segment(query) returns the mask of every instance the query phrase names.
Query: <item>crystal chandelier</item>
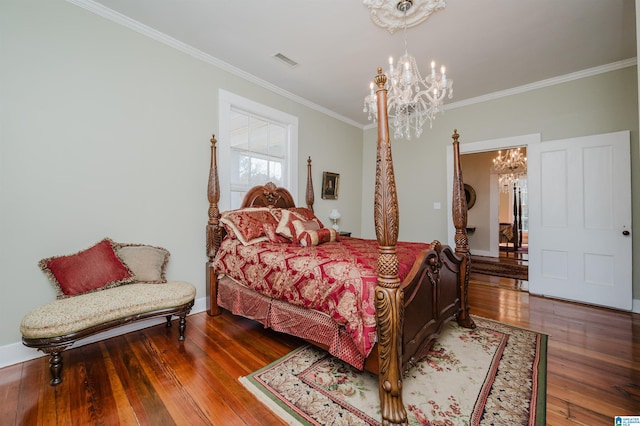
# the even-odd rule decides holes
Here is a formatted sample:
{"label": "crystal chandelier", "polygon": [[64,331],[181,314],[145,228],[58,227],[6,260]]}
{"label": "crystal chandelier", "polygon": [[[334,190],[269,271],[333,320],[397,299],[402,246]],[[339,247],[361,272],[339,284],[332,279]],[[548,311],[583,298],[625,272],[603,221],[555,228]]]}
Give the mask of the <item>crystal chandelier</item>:
{"label": "crystal chandelier", "polygon": [[[394,67],[393,57],[389,57],[389,68],[387,72],[389,124],[393,131],[394,138],[405,138],[410,141],[413,133],[417,139],[422,133],[424,124],[428,119],[431,127],[437,113],[443,111],[443,100],[447,96],[451,99],[453,94],[452,87],[453,81],[447,78],[444,65],[439,72],[436,71],[435,62],[431,62],[431,71],[424,79],[419,70],[414,57],[407,52],[406,21],[406,14],[413,4],[413,0],[401,0],[395,7],[404,14],[404,34],[405,52]],[[377,114],[376,97],[374,83],[370,82],[370,95],[365,97],[363,111],[368,114],[368,120],[377,121]]]}
{"label": "crystal chandelier", "polygon": [[503,192],[509,192],[510,188],[521,178],[526,176],[527,168],[527,158],[521,150],[520,148],[508,149],[503,155],[502,151],[498,151],[497,157],[493,159],[492,171],[498,175],[500,190]]}

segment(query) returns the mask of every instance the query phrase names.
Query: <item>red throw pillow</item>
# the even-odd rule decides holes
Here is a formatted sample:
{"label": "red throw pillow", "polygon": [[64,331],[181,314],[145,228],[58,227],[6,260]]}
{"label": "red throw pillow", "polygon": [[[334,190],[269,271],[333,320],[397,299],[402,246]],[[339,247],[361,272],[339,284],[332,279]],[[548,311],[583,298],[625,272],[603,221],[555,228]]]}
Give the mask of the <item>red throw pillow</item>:
{"label": "red throw pillow", "polygon": [[[307,208],[303,207],[294,207],[287,209],[290,211],[301,217],[305,220],[310,220],[315,219],[319,220],[311,210]],[[321,227],[325,227],[322,224],[321,222]]]}
{"label": "red throw pillow", "polygon": [[46,273],[58,292],[58,298],[62,298],[120,285],[132,282],[135,278],[129,269],[116,254],[111,240],[105,239],[89,248],[72,255],[59,256],[42,259],[39,263],[40,268]]}
{"label": "red throw pillow", "polygon": [[276,227],[274,224],[268,223],[264,223],[263,226],[264,231],[266,235],[271,243],[290,243],[290,240],[276,233]]}
{"label": "red throw pillow", "polygon": [[231,229],[238,239],[245,245],[253,244],[259,242],[268,241],[269,239],[265,234],[263,223],[271,223],[274,227],[278,224],[268,208],[259,208],[246,208],[225,212],[221,215],[220,222],[224,224],[228,229]]}

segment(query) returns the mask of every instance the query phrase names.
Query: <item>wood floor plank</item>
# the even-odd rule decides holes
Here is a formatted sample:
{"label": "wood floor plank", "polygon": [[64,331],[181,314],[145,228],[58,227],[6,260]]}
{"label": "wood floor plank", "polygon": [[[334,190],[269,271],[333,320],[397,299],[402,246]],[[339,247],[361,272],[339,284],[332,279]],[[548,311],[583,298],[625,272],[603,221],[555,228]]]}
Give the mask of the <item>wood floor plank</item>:
{"label": "wood floor plank", "polygon": [[16,423],[17,408],[18,404],[21,385],[21,380],[23,372],[23,364],[15,364],[2,369],[0,376],[0,419],[5,419],[8,423],[12,424]]}
{"label": "wood floor plank", "polygon": [[[171,416],[177,424],[192,424],[205,425],[210,424],[207,414],[201,410],[199,404],[195,401],[175,370],[171,365],[171,360],[177,358],[179,353],[184,350],[184,342],[178,341],[176,329],[173,336],[167,335],[169,330],[165,327],[161,326],[153,329],[138,333],[134,336],[130,334],[126,336],[130,347],[136,354],[147,374],[152,380],[155,391],[163,402]],[[158,342],[166,343],[166,345],[158,345]]]}
{"label": "wood floor plank", "polygon": [[[150,424],[207,425],[282,425],[286,424],[243,387],[238,378],[262,367],[291,351],[302,343],[299,339],[273,332],[252,321],[236,317],[225,311],[215,318],[200,312],[189,317],[185,341],[178,343],[176,326],[168,329],[160,325],[64,352],[63,383],[55,387],[49,385],[48,358],[42,358],[0,369],[1,424],[30,425],[104,424],[109,425]],[[523,291],[507,289],[504,278],[499,285],[474,281],[470,285],[469,298],[473,314],[541,332],[549,335],[547,370],[547,425],[589,426],[613,424],[614,415],[640,415],[640,315],[533,296]]]}
{"label": "wood floor plank", "polygon": [[153,388],[152,380],[146,373],[140,361],[130,349],[124,336],[120,336],[108,340],[104,342],[117,373],[120,378],[128,398],[136,414],[138,421],[142,424],[151,424],[174,425],[175,423],[164,405]]}
{"label": "wood floor plank", "polygon": [[204,369],[194,366],[194,362],[201,357],[199,349],[190,339],[185,341],[182,350],[174,351],[173,341],[154,338],[153,344],[164,357],[162,361],[171,372],[180,393],[174,397],[182,400],[183,410],[189,410],[193,407],[197,407],[198,416],[204,416],[206,422],[201,424],[221,424],[226,418],[229,424],[238,424],[235,414],[224,401],[218,397],[218,393],[223,387],[219,386],[215,378],[208,375]]}
{"label": "wood floor plank", "polygon": [[86,359],[90,362],[95,362],[92,357],[102,358],[98,355],[99,349],[99,345],[87,345],[64,352],[65,367],[62,371],[66,373],[62,383],[55,387],[57,395],[57,409],[59,418],[64,418],[64,412],[69,410],[71,414],[70,419],[70,424],[95,424],[99,417],[91,393],[87,372]]}
{"label": "wood floor plank", "polygon": [[101,386],[105,387],[105,395],[110,393],[110,396],[113,401],[111,416],[111,422],[106,424],[123,425],[137,424],[137,420],[135,412],[129,401],[125,390],[114,366],[111,358],[106,347],[105,342],[100,342],[101,351],[105,369],[104,373],[108,379],[106,383],[101,382]]}
{"label": "wood floor plank", "polygon": [[561,399],[552,396],[547,398],[547,426],[560,425],[581,425],[585,426],[608,425],[614,425],[613,418],[596,412],[596,411],[569,403]]}
{"label": "wood floor plank", "polygon": [[[195,344],[190,362],[183,362],[173,368],[180,370],[187,370],[189,375],[196,374],[212,387],[210,398],[210,405],[223,403],[234,411],[238,417],[248,424],[256,424],[267,421],[271,424],[280,424],[281,420],[277,418],[242,387],[237,378],[241,375],[238,371],[237,361],[229,362],[234,356],[223,350],[204,328],[196,326],[189,331],[189,342]],[[205,326],[209,322],[215,325],[221,324],[223,320],[220,316],[212,318],[203,313],[195,315],[197,321],[199,317]],[[284,347],[282,353],[274,355],[274,360],[290,351],[288,347]],[[263,364],[253,364],[254,369],[260,368]],[[237,353],[244,352],[243,348],[237,347]],[[179,360],[172,360],[175,364]],[[223,312],[223,316],[229,314]],[[234,343],[232,340],[226,343]]]}
{"label": "wood floor plank", "polygon": [[58,421],[55,409],[56,405],[54,388],[49,385],[50,377],[48,357],[44,357],[28,361],[24,363],[22,383],[16,414],[16,425],[57,425]]}

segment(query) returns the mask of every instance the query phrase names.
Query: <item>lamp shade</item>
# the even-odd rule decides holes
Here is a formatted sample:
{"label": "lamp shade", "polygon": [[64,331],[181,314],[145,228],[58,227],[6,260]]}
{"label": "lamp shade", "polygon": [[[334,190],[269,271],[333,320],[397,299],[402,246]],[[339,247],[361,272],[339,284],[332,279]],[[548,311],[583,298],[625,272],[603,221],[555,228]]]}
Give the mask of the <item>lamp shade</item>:
{"label": "lamp shade", "polygon": [[332,209],[329,215],[329,218],[333,220],[336,220],[341,218],[341,216],[340,212],[336,209]]}

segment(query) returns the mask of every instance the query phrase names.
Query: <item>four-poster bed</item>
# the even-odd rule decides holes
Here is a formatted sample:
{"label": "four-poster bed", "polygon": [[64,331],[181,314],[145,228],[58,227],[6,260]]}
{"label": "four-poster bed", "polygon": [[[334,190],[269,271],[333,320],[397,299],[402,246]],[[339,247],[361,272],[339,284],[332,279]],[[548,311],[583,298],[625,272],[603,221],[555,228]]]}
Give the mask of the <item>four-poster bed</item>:
{"label": "four-poster bed", "polygon": [[[378,374],[382,424],[407,424],[407,418],[402,399],[402,373],[423,356],[449,320],[455,318],[462,327],[476,327],[469,314],[467,294],[470,258],[466,229],[466,203],[460,165],[458,133],[453,133],[454,159],[453,211],[455,229],[455,251],[437,241],[427,244],[398,242],[399,213],[388,128],[386,77],[379,68],[375,79],[378,101],[378,132],[374,212],[377,241],[336,237],[312,215],[314,198],[310,158],[307,163],[306,209],[296,208],[290,192],[271,183],[252,188],[245,197],[241,209],[230,212],[220,212],[218,204],[220,199],[215,136],[211,140],[211,163],[208,192],[209,206],[207,230],[207,310],[210,315],[218,314],[221,308],[254,319],[275,330],[290,333],[326,349],[332,354],[359,368],[364,368]],[[251,221],[263,223],[264,232],[243,236]],[[283,287],[288,279],[292,287]],[[286,235],[294,240],[281,240]]]}

